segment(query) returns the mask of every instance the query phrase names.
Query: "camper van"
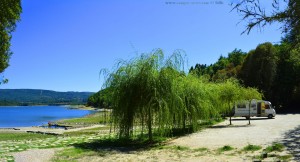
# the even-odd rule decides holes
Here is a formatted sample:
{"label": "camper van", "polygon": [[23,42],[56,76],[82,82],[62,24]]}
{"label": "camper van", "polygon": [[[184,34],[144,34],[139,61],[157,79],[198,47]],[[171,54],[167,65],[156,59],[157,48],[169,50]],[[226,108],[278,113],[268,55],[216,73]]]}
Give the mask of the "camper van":
{"label": "camper van", "polygon": [[251,100],[251,102],[249,105],[249,101],[242,101],[235,104],[234,109],[234,117],[246,117],[247,119],[254,116],[259,117],[267,117],[270,119],[276,116],[276,112],[271,103],[272,102],[261,100]]}

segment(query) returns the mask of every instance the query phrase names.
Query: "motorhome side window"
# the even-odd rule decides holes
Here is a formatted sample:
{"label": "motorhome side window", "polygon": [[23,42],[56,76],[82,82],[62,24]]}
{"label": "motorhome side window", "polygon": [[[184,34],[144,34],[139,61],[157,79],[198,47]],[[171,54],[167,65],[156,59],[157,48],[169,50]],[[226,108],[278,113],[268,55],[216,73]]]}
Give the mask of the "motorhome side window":
{"label": "motorhome side window", "polygon": [[246,108],[246,104],[244,103],[238,103],[237,106],[237,108]]}
{"label": "motorhome side window", "polygon": [[265,109],[270,109],[270,106],[269,105],[265,105]]}

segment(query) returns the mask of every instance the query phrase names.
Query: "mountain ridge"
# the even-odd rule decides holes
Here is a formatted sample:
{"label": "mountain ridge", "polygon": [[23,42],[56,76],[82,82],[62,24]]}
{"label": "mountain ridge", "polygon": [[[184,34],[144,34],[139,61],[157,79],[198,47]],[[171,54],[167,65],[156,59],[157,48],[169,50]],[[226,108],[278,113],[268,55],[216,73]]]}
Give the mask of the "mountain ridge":
{"label": "mountain ridge", "polygon": [[36,89],[0,89],[0,106],[21,105],[58,105],[79,104],[86,104],[87,100],[90,95],[94,94],[94,92],[77,92],[73,91],[61,92],[52,90]]}

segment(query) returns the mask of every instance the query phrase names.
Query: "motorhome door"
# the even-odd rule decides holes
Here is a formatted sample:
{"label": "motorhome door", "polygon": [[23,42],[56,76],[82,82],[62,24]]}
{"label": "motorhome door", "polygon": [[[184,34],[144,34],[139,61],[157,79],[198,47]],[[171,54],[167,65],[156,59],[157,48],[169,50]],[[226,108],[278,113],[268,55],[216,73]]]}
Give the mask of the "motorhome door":
{"label": "motorhome door", "polygon": [[257,107],[257,116],[261,116],[261,102],[258,102]]}

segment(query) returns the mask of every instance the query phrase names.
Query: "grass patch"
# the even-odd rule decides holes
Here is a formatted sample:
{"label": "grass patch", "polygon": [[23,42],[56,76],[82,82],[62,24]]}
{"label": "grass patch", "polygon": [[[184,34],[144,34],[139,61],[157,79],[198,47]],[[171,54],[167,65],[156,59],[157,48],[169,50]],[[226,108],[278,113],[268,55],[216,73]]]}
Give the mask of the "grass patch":
{"label": "grass patch", "polygon": [[222,153],[220,152],[230,151],[234,149],[234,148],[228,145],[226,145],[218,149],[218,152]]}
{"label": "grass patch", "polygon": [[72,132],[66,132],[62,134],[65,135],[70,136],[74,136],[89,135],[96,135],[97,133],[98,132],[94,132],[82,131],[76,131]]}
{"label": "grass patch", "polygon": [[277,158],[282,161],[286,161],[290,160],[293,156],[291,155],[285,155],[281,156],[278,156]]}
{"label": "grass patch", "polygon": [[257,145],[252,145],[250,144],[246,146],[243,148],[243,151],[253,151],[251,152],[256,151],[262,149],[262,147]]}
{"label": "grass patch", "polygon": [[82,149],[72,147],[66,148],[65,149],[58,152],[52,160],[52,161],[59,162],[78,161],[77,160],[77,159],[84,156],[89,154],[90,153],[85,150]]}
{"label": "grass patch", "polygon": [[195,152],[201,152],[208,151],[208,148],[197,148],[192,150]]}
{"label": "grass patch", "polygon": [[82,124],[93,124],[108,123],[109,120],[110,122],[110,113],[112,112],[96,112],[96,113],[88,115],[84,117],[80,118],[75,118],[62,120],[57,122],[59,124],[65,125]]}
{"label": "grass patch", "polygon": [[17,140],[17,141],[20,140],[29,140],[44,139],[49,138],[54,136],[50,135],[39,134],[27,133],[23,133],[16,132],[12,133],[0,133],[0,141]]}
{"label": "grass patch", "polygon": [[286,147],[282,144],[278,143],[274,143],[272,146],[268,146],[265,150],[265,152],[270,153],[268,152],[279,151],[284,151],[282,150]]}

